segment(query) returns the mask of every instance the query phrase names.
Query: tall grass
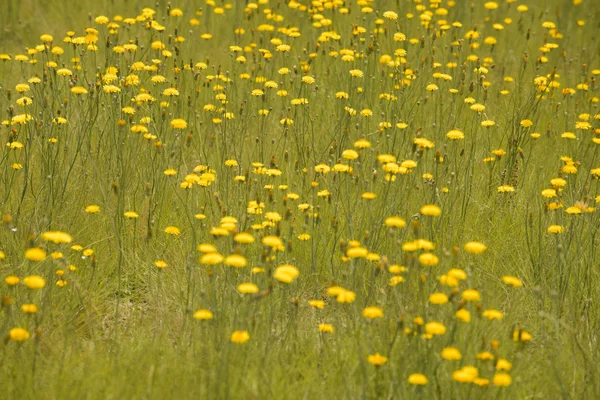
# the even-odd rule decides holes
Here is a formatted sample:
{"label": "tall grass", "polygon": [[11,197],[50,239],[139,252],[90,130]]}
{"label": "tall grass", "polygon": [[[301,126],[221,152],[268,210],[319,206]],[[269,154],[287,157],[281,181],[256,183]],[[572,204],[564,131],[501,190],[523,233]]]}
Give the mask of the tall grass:
{"label": "tall grass", "polygon": [[597,7],[594,2],[494,3],[383,1],[202,2],[48,2],[7,0],[1,15],[0,59],[0,134],[5,144],[0,153],[0,265],[2,306],[0,312],[0,387],[7,398],[597,398],[599,394],[598,226],[600,118],[596,78],[600,72]]}

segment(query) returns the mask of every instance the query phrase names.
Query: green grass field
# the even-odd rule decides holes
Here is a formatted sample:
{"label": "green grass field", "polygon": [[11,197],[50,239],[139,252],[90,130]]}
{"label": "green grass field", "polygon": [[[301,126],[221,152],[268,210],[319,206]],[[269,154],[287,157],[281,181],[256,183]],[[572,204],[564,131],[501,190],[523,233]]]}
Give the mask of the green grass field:
{"label": "green grass field", "polygon": [[600,399],[600,237],[600,94],[597,80],[600,74],[600,4],[591,0],[506,1],[408,0],[255,1],[185,0],[178,2],[4,0],[0,14],[0,299],[0,399]]}

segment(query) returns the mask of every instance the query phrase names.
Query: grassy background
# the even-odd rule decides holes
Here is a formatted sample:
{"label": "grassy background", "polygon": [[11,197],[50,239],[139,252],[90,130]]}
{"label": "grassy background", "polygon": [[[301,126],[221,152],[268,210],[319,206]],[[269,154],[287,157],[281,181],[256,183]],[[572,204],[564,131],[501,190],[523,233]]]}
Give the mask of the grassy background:
{"label": "grassy background", "polygon": [[[319,89],[307,89],[300,83],[301,71],[285,80],[276,74],[280,66],[299,66],[314,49],[318,34],[307,15],[278,6],[277,10],[303,32],[289,55],[276,55],[270,64],[257,57],[240,66],[226,48],[240,40],[272,49],[268,41],[275,33],[236,39],[230,21],[249,30],[265,18],[245,19],[241,5],[235,3],[231,19],[203,18],[201,27],[192,29],[185,22],[198,6],[194,1],[175,4],[187,12],[179,23],[162,17],[165,2],[157,8],[168,32],[151,37],[142,29],[125,31],[117,42],[138,38],[145,46],[177,29],[187,39],[177,60],[165,60],[161,71],[182,93],[166,110],[145,105],[131,121],[120,111],[139,90],[123,87],[122,95],[76,98],[63,79],[51,74],[44,87],[33,89],[35,122],[16,128],[26,152],[3,151],[0,211],[14,218],[2,226],[2,249],[8,256],[0,265],[1,276],[39,273],[47,277],[49,286],[39,293],[3,286],[1,294],[15,299],[15,305],[2,307],[1,335],[18,323],[41,327],[34,340],[21,344],[3,342],[0,346],[0,387],[8,398],[419,398],[596,398],[600,397],[599,297],[598,211],[574,218],[560,211],[548,212],[540,194],[558,174],[569,180],[560,198],[566,208],[580,201],[592,207],[600,189],[588,172],[598,166],[598,145],[591,143],[592,131],[576,131],[580,141],[566,141],[559,134],[571,130],[580,113],[598,114],[589,70],[599,67],[597,6],[591,2],[576,8],[571,2],[552,1],[531,6],[522,16],[504,2],[496,15],[478,5],[473,10],[459,3],[450,16],[464,23],[460,36],[473,26],[500,39],[493,50],[483,46],[477,53],[495,58],[487,78],[494,84],[486,95],[466,57],[471,52],[466,45],[453,56],[451,35],[435,39],[414,20],[400,22],[407,37],[426,38],[424,46],[393,43],[390,35],[351,41],[349,27],[360,23],[372,29],[373,23],[356,9],[333,25],[345,38],[340,44],[323,45],[310,67]],[[225,215],[237,216],[242,231],[263,220],[246,212],[249,200],[259,200],[285,217],[279,226],[268,231],[282,236],[290,245],[277,261],[298,265],[302,275],[293,285],[282,285],[265,276],[221,266],[211,269],[198,263],[197,243],[214,242],[224,256],[242,250],[253,266],[270,266],[259,243],[240,250],[229,238],[213,238],[208,231]],[[40,33],[53,33],[58,44],[66,31],[93,26],[88,14],[135,16],[144,5],[137,1],[47,2],[7,0],[1,20],[0,52],[16,54],[37,43]],[[470,277],[459,289],[476,288],[482,293],[482,306],[470,305],[473,322],[464,326],[452,318],[460,300],[441,307],[428,304],[427,296],[434,291],[452,292],[436,279],[451,268],[464,268]],[[491,350],[492,339],[502,343],[495,355],[511,360],[513,383],[509,388],[480,388],[451,381],[452,371],[465,364],[477,364],[482,376],[492,377],[495,364],[475,361],[474,353]],[[67,260],[32,263],[22,258],[24,249],[40,243],[39,234],[49,229],[66,231],[97,256],[84,259],[64,247]],[[364,260],[342,262],[342,240],[357,239],[370,250],[409,267],[405,283],[392,289],[387,285],[390,275]],[[377,59],[399,47],[407,47],[409,64],[419,75],[410,87],[395,91]],[[224,88],[236,118],[216,126],[201,107],[217,102],[206,74],[228,73],[236,82]],[[315,164],[339,162],[342,151],[364,136],[374,144],[354,165],[355,175],[313,173]],[[289,98],[248,96],[260,84],[236,78],[242,71],[276,80],[295,97],[309,97],[309,107],[289,109]],[[590,91],[538,100],[532,78],[551,73],[556,66],[563,88],[589,82]],[[416,170],[388,186],[376,157],[381,152],[419,161]],[[434,241],[441,265],[427,270],[400,248],[401,243],[419,238]],[[112,54],[104,58],[85,55],[78,83],[96,81],[95,73],[116,64],[125,76],[131,63]],[[325,298],[325,289],[335,283],[357,292],[357,302],[345,306],[329,300],[325,309],[317,312],[306,305],[308,299]],[[443,63],[455,59],[469,67],[446,71],[455,79],[432,95],[424,89],[432,80],[431,56]],[[178,183],[200,163],[216,169],[217,180],[212,186],[183,192]],[[424,217],[398,233],[382,225],[386,216],[399,215],[407,220],[430,202],[444,209],[440,218]],[[446,322],[448,334],[428,341],[402,333],[405,328],[420,331],[412,321],[417,316]],[[0,83],[5,90],[43,71],[42,61],[30,70],[3,64]],[[160,152],[128,129],[144,115],[152,117],[152,130],[168,145]],[[545,64],[536,64],[540,46],[551,39],[541,23],[555,20],[564,36]],[[351,93],[351,107],[373,109],[373,119],[350,118],[333,95],[338,89]],[[190,74],[173,75],[172,68],[190,60],[211,61],[198,80]],[[479,125],[484,117],[469,110],[462,100],[470,95],[487,106],[486,116],[498,124],[487,131]],[[347,47],[370,55],[349,65],[328,57],[328,51]],[[56,287],[53,271],[73,262],[78,268],[64,289]],[[236,285],[250,279],[272,294],[254,297],[238,295]],[[481,240],[490,249],[479,257],[454,250],[470,240]],[[364,306],[381,305],[386,318],[367,323],[360,315]],[[297,203],[285,199],[283,190],[264,191],[264,184],[286,184],[302,197]],[[449,363],[438,356],[442,348],[457,345],[466,359]],[[282,177],[253,175],[251,161],[281,169]],[[364,70],[363,94],[356,96],[356,82],[347,78],[350,67]],[[228,341],[234,329],[249,329],[252,340],[241,346]],[[424,372],[431,383],[422,389],[406,384],[411,372]],[[191,319],[192,312],[201,306],[213,310],[216,319],[205,323]],[[27,301],[40,305],[40,314],[27,320],[16,307]],[[561,173],[563,155],[581,163],[574,177]],[[521,327],[534,334],[532,343],[513,343],[512,331]],[[409,122],[408,130],[379,131],[378,121]],[[381,369],[368,365],[365,357],[377,351],[390,358]],[[479,316],[481,309],[501,309],[505,314],[503,321],[488,321]],[[433,140],[437,148],[421,152],[411,142],[416,135]],[[485,18],[500,20],[507,14],[515,21],[497,34]],[[509,288],[499,280],[504,275],[516,275],[526,283],[524,289]],[[192,138],[169,127],[172,118],[185,118]],[[449,142],[444,134],[455,126],[465,130],[465,141]],[[508,153],[490,166],[480,161],[498,147]],[[337,327],[334,335],[319,335],[315,326],[324,321]],[[298,211],[298,202],[312,203],[320,219]],[[66,128],[51,125],[58,110],[70,120]],[[168,224],[182,228],[182,237],[170,237],[162,232]],[[546,228],[553,223],[565,226],[564,235],[547,235]],[[100,204],[101,215],[87,215],[82,209],[89,204]],[[16,96],[0,100],[4,120]],[[377,10],[397,9],[396,1],[375,2]],[[134,222],[121,217],[126,210],[136,210],[142,217]],[[397,103],[379,101],[381,92],[395,92]],[[516,186],[515,194],[496,193],[501,183]],[[465,82],[464,92],[453,97],[446,90]],[[282,117],[294,118],[294,126],[285,130],[278,122]],[[151,264],[160,257],[170,265],[160,272]],[[414,12],[414,4],[402,1],[398,13]],[[13,161],[25,164],[25,175],[10,170]],[[257,109],[273,107],[269,118],[257,118]],[[162,171],[171,166],[179,171],[176,178],[165,177]],[[199,41],[199,31],[215,34],[210,42]],[[379,196],[371,203],[360,197],[365,190]],[[519,127],[525,117],[535,122],[530,131]],[[230,157],[239,161],[237,170],[223,166]],[[252,180],[240,185],[233,178],[247,173]],[[332,194],[328,201],[315,194],[326,187]],[[8,143],[12,127],[3,127],[0,135]],[[310,242],[296,241],[298,233],[311,233]],[[144,86],[163,99],[144,74]],[[507,74],[516,78],[513,86],[501,81]],[[200,223],[192,217],[200,211],[208,217]],[[435,174],[433,183],[422,180],[423,173]],[[543,134],[537,142],[528,135],[535,130]],[[46,144],[54,136],[60,137],[56,148]],[[586,19],[586,26],[577,28],[576,19]],[[140,52],[134,60],[151,61]],[[507,97],[498,93],[501,88],[511,89]],[[531,60],[523,67],[525,52]]]}

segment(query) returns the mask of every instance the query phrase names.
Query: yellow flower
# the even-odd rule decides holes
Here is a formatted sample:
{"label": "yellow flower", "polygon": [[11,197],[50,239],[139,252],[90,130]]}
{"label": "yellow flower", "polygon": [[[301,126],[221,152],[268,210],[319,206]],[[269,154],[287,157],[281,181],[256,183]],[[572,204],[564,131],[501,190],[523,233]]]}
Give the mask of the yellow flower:
{"label": "yellow flower", "polygon": [[[337,294],[336,298],[337,302],[342,303],[351,303],[355,301],[356,295],[354,292],[347,290],[343,289]],[[328,289],[328,293],[329,295],[329,291]]]}
{"label": "yellow flower", "polygon": [[464,248],[468,253],[475,254],[480,254],[484,252],[487,248],[488,247],[484,244],[480,242],[469,242],[465,244]]}
{"label": "yellow flower", "polygon": [[388,217],[384,222],[385,225],[389,227],[404,228],[406,225],[406,221],[400,217],[394,216],[390,217]]}
{"label": "yellow flower", "polygon": [[33,304],[23,304],[21,307],[21,309],[24,313],[29,314],[33,314],[38,312],[38,308],[37,305]]}
{"label": "yellow flower", "polygon": [[426,266],[433,266],[437,265],[439,261],[438,257],[435,254],[427,252],[419,255],[418,260],[421,265]]}
{"label": "yellow flower", "polygon": [[38,275],[29,275],[23,279],[23,283],[27,288],[32,289],[40,289],[46,286],[46,280],[42,277]]}
{"label": "yellow flower", "polygon": [[383,356],[378,353],[374,353],[376,354],[369,355],[367,358],[368,362],[373,365],[377,366],[381,366],[388,362],[388,358],[384,356]]}
{"label": "yellow flower", "polygon": [[319,332],[326,333],[334,333],[334,329],[333,325],[326,323],[320,323],[318,326]]}
{"label": "yellow flower", "polygon": [[443,359],[448,360],[458,360],[462,359],[462,356],[460,350],[455,347],[447,347],[442,350],[442,351],[441,355]]}
{"label": "yellow flower", "polygon": [[498,359],[496,365],[496,370],[499,370],[510,371],[512,367],[512,363],[505,359]]}
{"label": "yellow flower", "polygon": [[422,374],[418,373],[412,373],[408,378],[408,382],[413,385],[422,386],[427,384],[428,380],[426,376]]}
{"label": "yellow flower", "polygon": [[174,226],[169,226],[164,229],[165,233],[176,236],[180,235],[180,229]]}
{"label": "yellow flower", "polygon": [[382,309],[378,307],[373,306],[371,307],[367,307],[363,310],[362,315],[365,318],[370,319],[381,318],[385,315],[384,314]]}
{"label": "yellow flower", "polygon": [[129,219],[135,219],[139,217],[138,213],[137,213],[133,211],[128,211],[124,213],[124,216]]}
{"label": "yellow flower", "polygon": [[502,281],[506,284],[510,286],[516,287],[520,287],[524,285],[523,284],[522,282],[519,278],[512,276],[503,276],[502,279]]}
{"label": "yellow flower", "polygon": [[512,379],[511,376],[505,373],[496,373],[493,378],[493,383],[495,386],[499,386],[503,387],[508,386],[512,383]]}
{"label": "yellow flower", "polygon": [[363,258],[367,257],[368,254],[368,250],[362,247],[358,246],[359,247],[353,247],[347,250],[346,255],[350,258]]}
{"label": "yellow flower", "polygon": [[25,256],[28,260],[35,261],[41,261],[45,259],[47,255],[46,251],[40,248],[30,248],[25,251]]}
{"label": "yellow flower", "polygon": [[420,212],[422,214],[428,216],[437,216],[441,215],[441,211],[442,212],[440,207],[435,205],[425,205],[421,207]]}
{"label": "yellow flower", "polygon": [[504,318],[504,314],[501,312],[497,310],[491,309],[487,310],[485,310],[482,314],[482,316],[488,318],[489,320],[493,320],[497,319],[499,320]]}
{"label": "yellow flower", "polygon": [[22,342],[27,340],[31,337],[29,333],[26,329],[22,328],[12,328],[9,332],[8,336],[9,340],[14,341]]}
{"label": "yellow flower", "polygon": [[564,231],[564,227],[559,225],[552,225],[547,228],[547,232],[549,233],[556,234],[562,233]]}
{"label": "yellow flower", "polygon": [[446,294],[439,292],[435,293],[434,293],[429,296],[429,301],[431,304],[440,305],[448,303],[448,297]]}
{"label": "yellow flower", "polygon": [[5,277],[5,283],[10,286],[14,286],[18,284],[20,281],[20,279],[16,276],[12,275]]}
{"label": "yellow flower", "polygon": [[480,295],[478,291],[473,289],[467,289],[462,292],[462,298],[466,301],[474,302],[479,301],[480,301]]}
{"label": "yellow flower", "polygon": [[247,283],[242,283],[238,285],[237,289],[240,293],[247,294],[253,294],[258,292],[259,290],[258,286],[256,284],[249,282],[245,282]]}
{"label": "yellow flower", "polygon": [[56,244],[69,243],[73,242],[72,241],[72,237],[68,234],[64,232],[56,231],[50,231],[42,233],[41,237],[43,240],[52,242]]}
{"label": "yellow flower", "polygon": [[160,269],[164,269],[164,268],[168,267],[168,264],[163,260],[156,260],[154,263],[155,266]]}
{"label": "yellow flower", "polygon": [[477,368],[472,366],[465,366],[460,369],[453,372],[452,376],[452,380],[463,383],[468,383],[473,382],[477,378],[479,373]]}
{"label": "yellow flower", "polygon": [[173,128],[175,129],[179,129],[181,130],[187,128],[187,123],[184,119],[178,118],[177,119],[173,119],[170,123]]}
{"label": "yellow flower", "polygon": [[224,261],[225,264],[234,267],[238,268],[242,268],[248,265],[247,259],[243,256],[238,254],[232,254],[234,255],[227,256]]}
{"label": "yellow flower", "polygon": [[317,309],[323,309],[325,306],[325,302],[322,300],[310,300],[309,303],[310,306]]}
{"label": "yellow flower", "polygon": [[91,214],[98,213],[101,211],[99,206],[97,205],[89,205],[85,207],[85,212]]}
{"label": "yellow flower", "polygon": [[220,264],[224,259],[224,257],[220,254],[216,252],[210,252],[212,253],[208,253],[201,256],[200,261],[201,264],[212,265]]}
{"label": "yellow flower", "polygon": [[434,321],[425,324],[425,332],[431,335],[442,335],[446,333],[446,328],[442,323]]}
{"label": "yellow flower", "polygon": [[237,330],[232,333],[231,337],[231,341],[234,343],[241,344],[248,342],[250,340],[250,336],[248,332],[249,331],[243,331]]}
{"label": "yellow flower", "polygon": [[194,319],[199,320],[209,320],[213,319],[213,313],[210,311],[206,309],[199,309],[194,312],[193,317]]}
{"label": "yellow flower", "polygon": [[290,283],[294,281],[298,277],[300,273],[296,267],[289,264],[285,264],[276,268],[274,272],[273,277],[277,280],[284,283]]}

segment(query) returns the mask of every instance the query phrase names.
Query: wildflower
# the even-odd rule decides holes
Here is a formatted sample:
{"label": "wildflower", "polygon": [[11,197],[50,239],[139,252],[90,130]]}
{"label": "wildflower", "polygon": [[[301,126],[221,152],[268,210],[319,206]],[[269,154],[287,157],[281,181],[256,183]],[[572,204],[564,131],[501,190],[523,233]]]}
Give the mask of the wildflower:
{"label": "wildflower", "polygon": [[406,227],[406,221],[400,217],[394,216],[393,217],[389,217],[385,219],[384,224],[389,227],[402,228]]}
{"label": "wildflower", "polygon": [[446,304],[448,301],[448,297],[446,294],[439,292],[435,293],[434,293],[429,296],[429,302],[432,304],[439,305]]}
{"label": "wildflower", "polygon": [[173,119],[170,123],[173,128],[176,129],[184,129],[187,127],[187,123],[184,119],[178,118],[177,119]]}
{"label": "wildflower", "polygon": [[37,305],[33,304],[24,304],[21,307],[21,309],[24,313],[29,314],[34,314],[38,312],[38,308]]}
{"label": "wildflower", "polygon": [[164,232],[170,235],[177,236],[181,234],[181,233],[180,229],[174,226],[169,226],[165,228]]}
{"label": "wildflower", "polygon": [[30,334],[26,329],[22,328],[12,328],[9,332],[8,339],[12,341],[22,342],[27,340],[30,338]]}
{"label": "wildflower", "polygon": [[220,254],[216,252],[212,252],[202,255],[200,258],[200,263],[203,264],[210,265],[214,265],[222,263],[224,261],[224,257]]}
{"label": "wildflower", "polygon": [[238,285],[237,289],[240,293],[247,294],[253,294],[258,292],[259,290],[258,286],[253,283],[247,282]]}
{"label": "wildflower", "polygon": [[382,318],[384,314],[382,309],[378,307],[367,307],[363,310],[362,315],[363,317],[369,319]]}
{"label": "wildflower", "polygon": [[462,359],[462,356],[459,350],[455,347],[447,347],[442,350],[442,351],[441,355],[443,359],[448,360],[458,360]]}
{"label": "wildflower", "polygon": [[250,340],[250,336],[248,332],[249,331],[243,331],[237,330],[232,333],[231,338],[231,342],[238,344],[242,344],[247,342]]}
{"label": "wildflower", "polygon": [[426,266],[434,266],[438,264],[439,260],[437,256],[435,254],[431,253],[423,253],[419,255],[418,260],[421,265]]}
{"label": "wildflower", "polygon": [[284,264],[276,268],[274,272],[273,277],[277,280],[284,283],[290,283],[294,281],[300,274],[297,268],[293,266],[288,264]]}
{"label": "wildflower", "polygon": [[309,303],[310,306],[317,309],[323,309],[325,306],[325,302],[322,300],[310,300]]}
{"label": "wildflower", "polygon": [[334,329],[333,325],[326,323],[320,323],[318,326],[319,332],[324,333],[334,333],[335,329]]}
{"label": "wildflower", "polygon": [[496,373],[493,378],[493,382],[495,386],[498,386],[503,387],[508,386],[512,383],[512,379],[511,376],[505,373]]}
{"label": "wildflower", "polygon": [[563,232],[564,231],[564,227],[559,225],[552,225],[547,228],[547,232],[550,233],[555,234],[559,234]]}
{"label": "wildflower", "polygon": [[412,373],[408,378],[408,382],[413,385],[422,386],[426,385],[428,382],[428,380],[426,376],[422,374],[418,373]]}
{"label": "wildflower", "polygon": [[463,308],[461,308],[455,313],[455,317],[462,322],[468,323],[471,319],[471,313],[467,310]]}
{"label": "wildflower", "polygon": [[46,286],[46,280],[42,277],[38,275],[29,275],[23,279],[23,283],[27,288],[32,289],[40,289]]}
{"label": "wildflower", "polygon": [[497,310],[489,309],[490,310],[485,310],[482,314],[482,316],[487,318],[490,320],[502,319],[504,318],[504,314],[501,312]]}
{"label": "wildflower", "polygon": [[425,332],[431,335],[442,335],[446,333],[446,328],[443,324],[439,322],[433,321],[434,322],[429,322],[425,324]]}
{"label": "wildflower", "polygon": [[378,353],[374,353],[376,354],[369,355],[367,358],[368,362],[373,365],[377,366],[381,366],[388,362],[388,358],[384,356],[383,356]]}
{"label": "wildflower", "polygon": [[473,254],[480,254],[484,252],[487,248],[488,247],[484,244],[480,242],[467,242],[464,247],[466,252]]}
{"label": "wildflower", "polygon": [[31,248],[26,250],[25,253],[25,258],[32,261],[41,261],[45,259],[47,255],[46,251],[40,248],[36,247],[37,248]]}
{"label": "wildflower", "polygon": [[72,241],[72,237],[68,234],[64,232],[54,231],[47,231],[49,232],[44,232],[41,236],[43,240],[52,242],[56,244],[67,243],[71,243]]}
{"label": "wildflower", "polygon": [[194,312],[193,317],[194,319],[199,320],[209,320],[213,319],[213,314],[210,310],[204,309],[199,309]]}
{"label": "wildflower", "polygon": [[20,281],[20,279],[16,276],[12,275],[5,277],[5,283],[9,286],[13,286],[17,285]]}
{"label": "wildflower", "polygon": [[89,205],[85,207],[85,212],[91,214],[99,213],[101,211],[99,206],[97,205]]}
{"label": "wildflower", "polygon": [[441,215],[441,209],[439,206],[433,205],[425,205],[421,207],[420,212],[422,214],[428,216],[437,216]]}
{"label": "wildflower", "polygon": [[225,264],[233,267],[240,268],[247,266],[247,261],[245,257],[241,255],[237,254],[232,254],[234,255],[227,256],[224,261]]}
{"label": "wildflower", "polygon": [[516,277],[512,276],[503,276],[502,279],[503,283],[513,287],[519,287],[523,286],[523,284],[521,280]]}

